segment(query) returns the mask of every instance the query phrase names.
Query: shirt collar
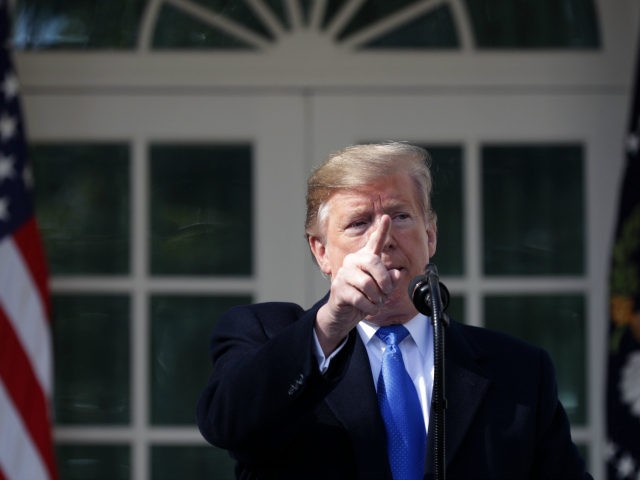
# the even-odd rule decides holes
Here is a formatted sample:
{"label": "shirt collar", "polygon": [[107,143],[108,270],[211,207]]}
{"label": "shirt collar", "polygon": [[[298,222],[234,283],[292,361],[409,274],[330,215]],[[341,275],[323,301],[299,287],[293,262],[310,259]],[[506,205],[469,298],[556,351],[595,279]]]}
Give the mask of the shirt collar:
{"label": "shirt collar", "polygon": [[[425,357],[430,353],[429,346],[432,342],[432,328],[430,318],[420,313],[404,324],[416,344],[421,355]],[[363,340],[367,344],[371,341],[379,327],[378,325],[363,320],[358,323],[358,329]]]}

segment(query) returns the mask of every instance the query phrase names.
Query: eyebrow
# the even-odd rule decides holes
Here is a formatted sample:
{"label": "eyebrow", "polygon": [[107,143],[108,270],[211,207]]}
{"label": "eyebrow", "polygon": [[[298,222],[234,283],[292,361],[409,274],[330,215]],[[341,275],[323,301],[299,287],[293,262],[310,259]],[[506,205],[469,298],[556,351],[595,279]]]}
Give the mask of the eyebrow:
{"label": "eyebrow", "polygon": [[[402,200],[390,199],[383,207],[383,213],[388,214],[392,213],[398,210],[403,210],[412,208],[410,203]],[[357,216],[366,214],[370,214],[376,208],[373,207],[371,202],[364,202],[362,203],[358,202],[358,204],[350,208],[349,209],[347,215],[349,217]]]}

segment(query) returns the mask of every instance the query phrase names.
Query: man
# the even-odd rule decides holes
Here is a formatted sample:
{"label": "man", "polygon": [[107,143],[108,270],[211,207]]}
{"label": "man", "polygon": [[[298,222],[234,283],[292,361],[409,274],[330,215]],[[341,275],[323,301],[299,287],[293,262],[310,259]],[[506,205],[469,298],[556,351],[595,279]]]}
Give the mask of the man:
{"label": "man", "polygon": [[[306,232],[310,249],[321,271],[330,279],[330,293],[308,311],[291,303],[269,303],[233,308],[217,322],[211,341],[212,373],[197,408],[198,425],[204,437],[213,444],[229,450],[237,462],[237,478],[356,479],[433,478],[433,453],[428,438],[434,352],[429,318],[417,312],[406,291],[411,280],[421,273],[436,249],[436,218],[430,203],[431,181],[426,150],[403,143],[353,146],[331,156],[308,179]],[[448,479],[590,479],[572,441],[566,414],[558,400],[553,369],[547,353],[508,336],[452,322],[446,329],[446,471]]]}

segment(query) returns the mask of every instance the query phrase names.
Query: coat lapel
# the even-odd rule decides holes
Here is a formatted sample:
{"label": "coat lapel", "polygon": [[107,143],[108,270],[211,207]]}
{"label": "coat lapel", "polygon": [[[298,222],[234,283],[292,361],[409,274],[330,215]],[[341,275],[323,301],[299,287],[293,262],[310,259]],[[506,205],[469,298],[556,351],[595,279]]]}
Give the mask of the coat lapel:
{"label": "coat lapel", "polygon": [[359,476],[363,479],[382,478],[391,478],[387,458],[384,425],[380,415],[368,357],[366,350],[360,336],[356,334],[356,338],[353,355],[342,380],[326,398],[327,403],[335,415],[349,433],[354,449]]}
{"label": "coat lapel", "polygon": [[445,414],[445,447],[446,463],[450,464],[470,425],[483,398],[489,382],[486,378],[480,376],[474,372],[458,365],[449,365],[445,374],[446,388],[446,396],[448,404]]}
{"label": "coat lapel", "polygon": [[[391,478],[384,438],[386,437],[384,425],[380,415],[366,348],[357,334],[353,354],[343,378],[326,399],[327,404],[337,418],[344,426],[351,437],[360,479],[382,478]],[[448,404],[445,416],[445,453],[447,466],[451,463],[483,399],[490,382],[482,373],[478,365],[479,354],[471,347],[456,324],[452,322],[445,333],[445,392]],[[432,443],[428,441],[429,448],[426,465],[427,479],[433,470],[433,458]]]}
{"label": "coat lapel", "polygon": [[478,366],[479,355],[470,347],[460,331],[459,326],[452,322],[445,332],[445,394],[447,401],[447,408],[445,412],[445,461],[448,466],[454,458],[457,451],[484,397],[490,382],[481,372]]}

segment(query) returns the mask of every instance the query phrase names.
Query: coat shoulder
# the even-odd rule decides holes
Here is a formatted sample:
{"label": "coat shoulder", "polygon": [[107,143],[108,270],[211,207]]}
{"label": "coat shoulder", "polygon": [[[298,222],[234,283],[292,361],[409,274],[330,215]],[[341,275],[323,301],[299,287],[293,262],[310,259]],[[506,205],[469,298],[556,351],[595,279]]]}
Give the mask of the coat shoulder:
{"label": "coat shoulder", "polygon": [[311,325],[315,317],[316,305],[311,310],[306,310],[298,304],[290,302],[266,302],[253,304],[239,305],[230,308],[219,317],[213,329],[214,337],[223,336],[237,332],[243,332],[249,335],[253,332],[257,334],[261,333],[271,337],[289,326],[306,318],[305,324]]}
{"label": "coat shoulder", "polygon": [[545,350],[524,340],[502,332],[486,328],[467,325],[452,321],[449,327],[451,331],[451,336],[457,340],[463,342],[475,358],[498,356],[507,356],[510,358],[538,358]]}

